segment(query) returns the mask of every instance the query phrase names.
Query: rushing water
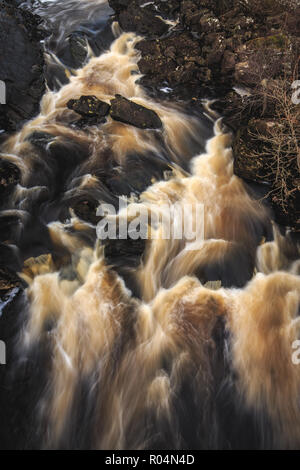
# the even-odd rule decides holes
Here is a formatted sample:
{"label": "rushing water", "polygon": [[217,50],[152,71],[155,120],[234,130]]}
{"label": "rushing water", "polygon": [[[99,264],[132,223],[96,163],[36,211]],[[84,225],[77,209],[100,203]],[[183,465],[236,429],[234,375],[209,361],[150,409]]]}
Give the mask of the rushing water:
{"label": "rushing water", "polygon": [[[28,404],[33,416],[35,437],[27,436],[25,442],[48,448],[138,449],[151,448],[179,449],[249,447],[300,448],[300,366],[292,362],[293,343],[299,336],[300,265],[298,249],[273,226],[274,238],[268,211],[251,196],[241,180],[233,174],[231,136],[206,104],[206,112],[210,117],[191,115],[184,105],[166,103],[149,97],[137,81],[139,54],[134,45],[141,39],[132,33],[124,33],[113,23],[114,41],[106,52],[96,57],[91,49],[84,68],[72,71],[69,82],[56,91],[47,91],[42,101],[40,114],[4,143],[1,156],[17,165],[22,173],[22,180],[12,195],[0,217],[15,217],[18,229],[11,232],[10,243],[16,246],[23,265],[22,276],[27,283],[23,324],[16,348],[22,365],[28,360],[39,384],[34,401]],[[194,206],[200,202],[204,207],[204,237],[191,251],[188,239],[147,239],[142,259],[136,252],[134,268],[121,250],[113,267],[96,235],[95,223],[82,221],[70,207],[82,199],[114,203],[123,190],[112,182],[121,180],[127,184],[124,194],[134,193],[127,208],[129,212],[139,206],[158,213],[164,203]],[[93,95],[108,103],[118,94],[156,111],[163,123],[163,131],[141,130],[108,118],[105,123],[82,130],[75,128],[76,115],[66,107],[69,100],[84,95]],[[49,53],[54,53],[70,32],[85,28],[94,31],[106,22],[110,10],[103,0],[42,1],[36,10],[56,27],[55,38],[45,43]],[[138,191],[131,182],[136,167],[145,180],[144,187]]]}

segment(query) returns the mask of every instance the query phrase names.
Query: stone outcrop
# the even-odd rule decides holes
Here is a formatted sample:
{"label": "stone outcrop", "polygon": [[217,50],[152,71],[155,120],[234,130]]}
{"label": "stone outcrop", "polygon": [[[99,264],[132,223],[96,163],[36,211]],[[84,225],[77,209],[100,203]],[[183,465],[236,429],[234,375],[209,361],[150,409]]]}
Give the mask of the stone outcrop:
{"label": "stone outcrop", "polygon": [[45,84],[43,70],[44,62],[40,40],[44,37],[44,33],[40,26],[40,22],[39,18],[28,11],[25,11],[15,7],[9,2],[0,2],[0,80],[5,83],[6,92],[0,108],[0,128],[7,130],[14,130],[20,127],[23,122],[31,118],[39,112],[39,106],[41,98],[45,90]]}
{"label": "stone outcrop", "polygon": [[[256,1],[206,0],[170,0],[163,2],[156,0],[149,2],[133,0],[110,0],[110,5],[115,11],[117,20],[127,19],[121,26],[127,31],[142,31],[145,37],[135,47],[142,53],[138,65],[143,76],[139,81],[154,95],[187,101],[194,106],[203,98],[212,98],[217,99],[213,106],[223,117],[234,133],[234,143],[235,173],[249,181],[269,183],[271,194],[269,200],[274,208],[276,220],[284,225],[290,225],[294,231],[300,230],[299,197],[299,165],[295,162],[288,168],[288,195],[282,203],[274,184],[274,174],[269,175],[272,150],[268,156],[253,158],[263,146],[263,138],[259,137],[261,126],[253,128],[253,123],[261,120],[280,124],[282,117],[276,105],[264,102],[256,96],[263,93],[262,87],[270,81],[285,78],[288,84],[298,79],[296,64],[300,49],[300,11],[296,3],[280,1],[266,0],[260,2]],[[168,17],[169,32],[147,31],[148,20],[158,16],[164,20]],[[139,30],[134,27],[134,11],[138,14],[142,10],[147,12],[147,21],[143,30],[143,16],[139,17]],[[253,138],[253,134],[257,133],[257,137]]]}

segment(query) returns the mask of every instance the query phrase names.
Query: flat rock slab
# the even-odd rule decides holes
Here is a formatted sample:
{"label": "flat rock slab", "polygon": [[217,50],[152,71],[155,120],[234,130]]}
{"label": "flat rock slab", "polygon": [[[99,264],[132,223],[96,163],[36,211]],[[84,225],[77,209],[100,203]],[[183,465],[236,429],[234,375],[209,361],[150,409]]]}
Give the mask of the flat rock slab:
{"label": "flat rock slab", "polygon": [[112,118],[116,120],[136,127],[142,129],[160,129],[163,125],[161,120],[155,111],[149,109],[135,103],[127,99],[120,95],[116,95],[115,99],[111,101],[111,109],[110,114]]}

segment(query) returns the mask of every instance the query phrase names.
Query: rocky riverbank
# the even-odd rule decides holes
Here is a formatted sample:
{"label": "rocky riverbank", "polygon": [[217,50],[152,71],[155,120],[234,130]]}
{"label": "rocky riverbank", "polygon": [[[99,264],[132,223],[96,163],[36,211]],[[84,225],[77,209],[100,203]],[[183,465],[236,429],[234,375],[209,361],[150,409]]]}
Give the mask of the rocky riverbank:
{"label": "rocky riverbank", "polygon": [[[250,182],[262,183],[267,186],[268,199],[274,210],[277,223],[290,226],[295,232],[300,230],[300,208],[299,140],[300,136],[299,121],[299,105],[292,103],[292,83],[299,79],[298,67],[300,50],[300,7],[295,7],[296,2],[250,1],[175,0],[147,2],[143,0],[109,0],[111,5],[122,28],[127,31],[133,31],[146,37],[137,46],[141,53],[139,67],[143,77],[140,82],[156,95],[166,98],[189,101],[194,105],[202,98],[216,99],[214,106],[234,132],[235,173]],[[288,110],[283,103],[289,100]],[[278,155],[278,150],[281,141],[285,142],[281,147]],[[290,136],[294,132],[294,141]]]}

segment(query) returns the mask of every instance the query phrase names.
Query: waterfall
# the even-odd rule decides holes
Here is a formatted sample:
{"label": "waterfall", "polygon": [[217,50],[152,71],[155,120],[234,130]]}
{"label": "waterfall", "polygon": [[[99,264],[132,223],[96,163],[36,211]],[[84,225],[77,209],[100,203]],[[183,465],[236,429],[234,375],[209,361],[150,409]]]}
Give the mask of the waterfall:
{"label": "waterfall", "polygon": [[[0,214],[0,220],[15,219],[8,241],[18,252],[23,267],[19,274],[26,284],[20,315],[21,326],[14,347],[16,376],[24,374],[24,365],[28,364],[33,386],[38,385],[34,393],[28,396],[27,407],[32,410],[31,424],[34,434],[28,445],[46,448],[115,449],[208,449],[249,446],[281,448],[300,448],[300,411],[299,407],[300,369],[292,358],[300,330],[298,312],[300,299],[299,250],[279,231],[268,210],[250,191],[243,181],[234,174],[231,132],[205,101],[202,112],[191,113],[185,103],[178,103],[152,96],[141,85],[138,64],[140,53],[135,47],[143,37],[122,31],[114,21],[109,25],[115,40],[99,56],[87,45],[87,57],[82,68],[66,67],[56,55],[69,34],[75,30],[99,31],[112,12],[104,0],[48,1],[37,3],[36,11],[56,28],[54,36],[45,41],[45,51],[59,67],[68,70],[68,80],[54,89],[48,88],[41,102],[39,114],[6,140],[1,147],[1,159],[18,166],[21,176]],[[156,215],[159,221],[140,245],[131,240],[99,240],[97,226],[101,217],[88,221],[76,210],[78,202],[90,201],[97,207],[107,203],[116,208],[119,196],[125,200],[125,208],[111,217],[117,227],[125,215],[132,219],[138,209]],[[143,129],[114,119],[110,113],[102,123],[79,128],[78,116],[68,105],[69,101],[92,95],[109,106],[117,94],[157,114],[162,124],[162,129]],[[166,207],[188,208],[191,226],[199,203],[204,208],[201,237],[193,241],[173,236],[163,239],[161,219]],[[173,209],[171,224],[177,227],[184,223]]]}

